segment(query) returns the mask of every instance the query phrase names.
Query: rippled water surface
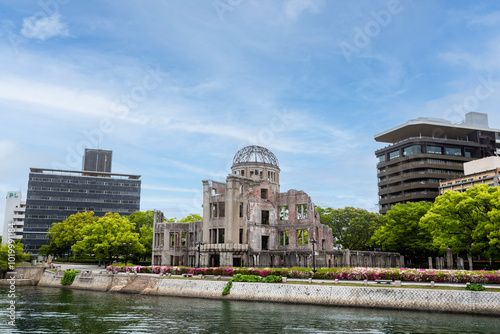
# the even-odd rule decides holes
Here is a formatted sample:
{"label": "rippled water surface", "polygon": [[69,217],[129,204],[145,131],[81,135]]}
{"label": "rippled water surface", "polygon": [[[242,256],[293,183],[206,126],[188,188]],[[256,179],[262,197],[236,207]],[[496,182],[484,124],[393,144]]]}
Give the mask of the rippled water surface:
{"label": "rippled water surface", "polygon": [[8,302],[7,289],[0,290],[0,332],[5,333],[196,333],[476,333],[500,333],[500,319],[494,317],[474,316],[451,314],[329,307],[248,302],[225,301],[117,294],[48,288],[29,287],[17,289],[16,327],[7,326]]}

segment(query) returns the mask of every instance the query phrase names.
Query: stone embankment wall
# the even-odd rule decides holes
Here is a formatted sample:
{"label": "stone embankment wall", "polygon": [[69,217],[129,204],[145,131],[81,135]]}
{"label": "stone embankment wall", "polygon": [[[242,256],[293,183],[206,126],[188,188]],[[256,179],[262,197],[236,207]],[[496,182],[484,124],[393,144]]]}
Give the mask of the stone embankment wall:
{"label": "stone embankment wall", "polygon": [[0,286],[10,286],[10,277],[15,277],[15,285],[19,286],[36,285],[38,284],[44,272],[44,267],[20,267],[22,266],[16,268],[16,270],[11,272],[7,272],[6,277],[8,278],[0,280]]}
{"label": "stone embankment wall", "polygon": [[[171,279],[154,276],[150,277],[130,275],[96,275],[92,278],[82,278],[77,275],[74,283],[67,288],[99,291],[126,292],[127,288],[133,286],[132,292],[151,295],[229,300],[255,301],[340,306],[365,307],[427,311],[452,312],[470,314],[481,314],[500,315],[500,293],[484,291],[467,291],[393,288],[385,287],[354,287],[331,285],[308,284],[252,283],[234,282],[229,295],[222,296],[222,292],[228,281],[214,281],[195,279]],[[60,283],[61,278],[50,272],[45,272],[39,284],[40,286],[55,287],[63,287]]]}
{"label": "stone embankment wall", "polygon": [[68,288],[85,290],[100,291],[106,292],[117,288],[123,287],[130,283],[136,276],[129,275],[103,275],[97,274],[90,276],[86,276],[79,273],[76,274],[74,282],[70,285],[62,285],[61,282],[63,273],[55,273],[50,271],[46,271],[39,282],[37,286],[48,287],[68,287]]}

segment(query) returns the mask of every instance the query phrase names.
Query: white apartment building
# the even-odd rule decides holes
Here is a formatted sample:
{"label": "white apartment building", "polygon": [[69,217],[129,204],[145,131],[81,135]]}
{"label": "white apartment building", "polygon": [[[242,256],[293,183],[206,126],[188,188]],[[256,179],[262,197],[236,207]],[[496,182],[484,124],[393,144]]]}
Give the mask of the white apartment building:
{"label": "white apartment building", "polygon": [[2,243],[7,243],[9,239],[22,239],[26,206],[26,202],[22,200],[22,193],[19,191],[8,191],[6,197],[6,207],[5,212],[4,225],[2,237]]}

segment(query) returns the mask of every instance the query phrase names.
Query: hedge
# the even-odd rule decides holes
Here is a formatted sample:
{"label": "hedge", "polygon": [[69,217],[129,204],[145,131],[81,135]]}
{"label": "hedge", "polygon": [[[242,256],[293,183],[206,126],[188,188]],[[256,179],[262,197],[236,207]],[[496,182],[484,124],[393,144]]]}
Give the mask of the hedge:
{"label": "hedge", "polygon": [[460,270],[413,269],[403,268],[363,268],[359,267],[351,268],[323,268],[313,273],[310,268],[235,268],[227,267],[205,268],[197,268],[173,266],[108,266],[107,270],[114,273],[121,272],[129,272],[182,275],[183,274],[202,275],[210,275],[233,276],[237,274],[248,275],[257,275],[261,277],[274,276],[293,278],[335,279],[344,280],[373,280],[382,279],[421,282],[433,282],[500,284],[500,271],[492,271],[478,270],[474,271]]}

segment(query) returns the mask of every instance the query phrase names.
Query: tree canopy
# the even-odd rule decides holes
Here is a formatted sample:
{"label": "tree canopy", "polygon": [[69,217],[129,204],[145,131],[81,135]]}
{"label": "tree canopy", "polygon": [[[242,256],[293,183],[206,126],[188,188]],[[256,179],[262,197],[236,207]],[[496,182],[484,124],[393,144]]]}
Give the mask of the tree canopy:
{"label": "tree canopy", "polygon": [[429,230],[424,226],[419,225],[420,219],[428,212],[431,207],[431,203],[423,202],[410,202],[406,204],[399,203],[393,206],[386,214],[383,219],[384,223],[375,232],[372,240],[374,244],[380,245],[382,250],[398,252],[410,258],[415,259],[431,254],[434,250],[432,237]]}
{"label": "tree canopy", "polygon": [[56,254],[62,254],[70,251],[72,246],[77,242],[83,239],[83,228],[88,225],[96,221],[99,218],[94,216],[94,212],[78,212],[78,213],[71,215],[66,219],[59,223],[54,223],[52,227],[48,231],[49,245],[44,245],[46,246],[40,249],[42,254],[48,253]]}
{"label": "tree canopy", "polygon": [[84,238],[71,247],[74,252],[89,252],[95,254],[97,259],[112,262],[113,257],[117,257],[122,254],[129,253],[144,253],[145,249],[143,245],[139,242],[139,235],[135,230],[135,224],[129,221],[128,217],[123,217],[116,213],[107,213],[105,216],[100,218],[96,221],[84,227],[82,231]]}
{"label": "tree canopy", "polygon": [[144,212],[138,211],[128,216],[129,221],[135,225],[135,232],[139,234],[139,241],[144,247],[144,251],[140,255],[146,257],[150,257],[152,253],[153,227],[154,217],[154,212],[151,210]]}
{"label": "tree canopy", "polygon": [[500,253],[498,242],[500,226],[500,188],[482,185],[469,188],[463,193],[455,191],[447,191],[441,196],[437,197],[432,207],[421,221],[421,225],[431,231],[435,245],[442,252],[449,246],[455,254],[464,253],[473,256],[486,252],[491,255]]}
{"label": "tree canopy", "polygon": [[[29,260],[29,255],[23,253],[23,245],[20,240],[12,240],[12,243],[5,243],[0,245],[0,271],[4,271],[13,270],[13,267],[9,267],[9,255],[14,257],[14,266],[25,261]],[[9,253],[9,249],[13,249],[14,250]]]}
{"label": "tree canopy", "polygon": [[317,207],[317,210],[320,214],[321,223],[332,228],[334,244],[344,249],[366,250],[371,249],[371,239],[375,231],[380,225],[380,214],[370,212],[366,210],[352,207],[346,207],[342,209],[325,208]]}
{"label": "tree canopy", "polygon": [[172,218],[169,218],[168,220],[173,223],[188,223],[192,222],[201,221],[203,220],[203,217],[198,214],[194,214],[192,213],[187,216],[183,218],[178,220],[176,217]]}

